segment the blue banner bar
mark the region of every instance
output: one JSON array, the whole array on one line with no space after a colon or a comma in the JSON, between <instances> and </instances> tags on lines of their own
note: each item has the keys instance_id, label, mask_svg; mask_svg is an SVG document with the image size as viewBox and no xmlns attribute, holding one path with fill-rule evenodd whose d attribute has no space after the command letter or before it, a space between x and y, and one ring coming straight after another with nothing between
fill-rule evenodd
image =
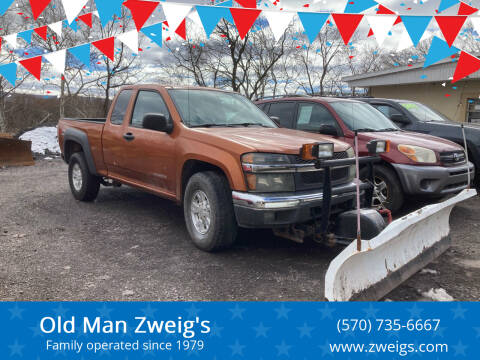
<instances>
[{"instance_id":1,"label":"blue banner bar","mask_svg":"<svg viewBox=\"0 0 480 360\"><path fill-rule=\"evenodd\" d=\"M480 303L375 302L353 303L288 302L170 302L155 303L139 302L56 302L2 302L0 306L1 320L1 359L129 359L302 359L334 358L339 359L399 359L408 358L441 359L474 359L480 352Z\"/></svg>"}]
</instances>

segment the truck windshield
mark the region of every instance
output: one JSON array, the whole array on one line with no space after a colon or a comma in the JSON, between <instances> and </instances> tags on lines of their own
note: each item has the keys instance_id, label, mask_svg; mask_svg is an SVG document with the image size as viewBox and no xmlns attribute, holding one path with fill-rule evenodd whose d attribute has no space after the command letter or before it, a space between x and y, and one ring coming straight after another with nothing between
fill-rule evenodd
<instances>
[{"instance_id":1,"label":"truck windshield","mask_svg":"<svg viewBox=\"0 0 480 360\"><path fill-rule=\"evenodd\" d=\"M177 89L168 91L175 104L184 124L189 127L222 127L257 126L273 128L278 126L256 106L243 96L239 94L219 91L180 89Z\"/></svg>"},{"instance_id":2,"label":"truck windshield","mask_svg":"<svg viewBox=\"0 0 480 360\"><path fill-rule=\"evenodd\" d=\"M330 103L333 108L348 128L353 131L364 131L362 132L371 131L373 132L378 131L396 131L400 129L390 120L379 111L370 105L365 103L341 101Z\"/></svg>"},{"instance_id":3,"label":"truck windshield","mask_svg":"<svg viewBox=\"0 0 480 360\"><path fill-rule=\"evenodd\" d=\"M410 112L418 119L421 121L443 121L447 120L445 118L428 107L420 103L412 102L400 102L401 105Z\"/></svg>"}]
</instances>

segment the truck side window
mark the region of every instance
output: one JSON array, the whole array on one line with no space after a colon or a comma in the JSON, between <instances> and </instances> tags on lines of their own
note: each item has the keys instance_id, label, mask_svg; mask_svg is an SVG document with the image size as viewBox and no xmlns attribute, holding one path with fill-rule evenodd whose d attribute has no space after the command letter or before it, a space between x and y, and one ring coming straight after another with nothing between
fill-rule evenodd
<instances>
[{"instance_id":1,"label":"truck side window","mask_svg":"<svg viewBox=\"0 0 480 360\"><path fill-rule=\"evenodd\" d=\"M111 123L115 125L121 125L123 122L123 120L127 110L132 93L132 90L124 90L123 89L117 97L117 98L114 109L113 109L111 117Z\"/></svg>"},{"instance_id":2,"label":"truck side window","mask_svg":"<svg viewBox=\"0 0 480 360\"><path fill-rule=\"evenodd\" d=\"M306 103L300 103L299 106L297 124L296 128L300 130L309 131L314 131L318 132L320 126L325 125L331 125L335 127L338 126L335 119L329 110L322 105L318 104Z\"/></svg>"},{"instance_id":3,"label":"truck side window","mask_svg":"<svg viewBox=\"0 0 480 360\"><path fill-rule=\"evenodd\" d=\"M135 104L133 115L131 121L131 126L141 128L143 128L143 119L145 115L149 113L162 114L168 119L169 117L169 112L167 107L160 94L154 91L139 91Z\"/></svg>"},{"instance_id":4,"label":"truck side window","mask_svg":"<svg viewBox=\"0 0 480 360\"><path fill-rule=\"evenodd\" d=\"M296 109L296 103L292 102L279 102L275 103L271 103L269 108L268 115L278 117L280 120L280 126L287 128L292 128L294 124L294 120Z\"/></svg>"}]
</instances>

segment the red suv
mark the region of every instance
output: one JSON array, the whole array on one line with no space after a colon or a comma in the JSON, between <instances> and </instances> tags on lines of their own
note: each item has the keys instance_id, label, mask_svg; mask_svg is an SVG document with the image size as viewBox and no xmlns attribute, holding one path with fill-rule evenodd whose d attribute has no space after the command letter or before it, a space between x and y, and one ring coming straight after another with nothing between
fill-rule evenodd
<instances>
[{"instance_id":1,"label":"red suv","mask_svg":"<svg viewBox=\"0 0 480 360\"><path fill-rule=\"evenodd\" d=\"M450 141L429 135L403 131L379 111L365 102L348 99L299 96L288 96L280 98L259 99L256 104L282 127L330 135L353 145L355 131L358 132L360 155L368 155L366 144L372 139L390 140L390 151L381 155L382 163L375 165L375 186L374 205L386 207L395 212L401 208L406 197L422 195L436 197L459 192L467 187L468 170L472 180L474 176L474 165L466 162L464 151L462 147Z\"/></svg>"}]
</instances>

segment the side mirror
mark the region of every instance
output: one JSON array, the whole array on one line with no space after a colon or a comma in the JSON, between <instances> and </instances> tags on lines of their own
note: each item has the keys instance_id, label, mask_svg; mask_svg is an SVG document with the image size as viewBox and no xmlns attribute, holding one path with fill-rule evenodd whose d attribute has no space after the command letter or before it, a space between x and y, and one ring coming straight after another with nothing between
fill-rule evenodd
<instances>
[{"instance_id":1,"label":"side mirror","mask_svg":"<svg viewBox=\"0 0 480 360\"><path fill-rule=\"evenodd\" d=\"M166 118L165 115L161 114L146 114L143 119L143 128L146 129L158 131L167 133L171 133L173 130L173 123Z\"/></svg>"},{"instance_id":2,"label":"side mirror","mask_svg":"<svg viewBox=\"0 0 480 360\"><path fill-rule=\"evenodd\" d=\"M390 116L390 120L391 120L394 122L405 124L410 124L411 122L407 117L401 114L393 114Z\"/></svg>"},{"instance_id":3,"label":"side mirror","mask_svg":"<svg viewBox=\"0 0 480 360\"><path fill-rule=\"evenodd\" d=\"M270 116L270 118L277 126L281 127L280 122L280 118L276 116Z\"/></svg>"},{"instance_id":4,"label":"side mirror","mask_svg":"<svg viewBox=\"0 0 480 360\"><path fill-rule=\"evenodd\" d=\"M319 133L326 135L335 136L339 136L338 131L336 127L332 125L321 125L319 131Z\"/></svg>"}]
</instances>

